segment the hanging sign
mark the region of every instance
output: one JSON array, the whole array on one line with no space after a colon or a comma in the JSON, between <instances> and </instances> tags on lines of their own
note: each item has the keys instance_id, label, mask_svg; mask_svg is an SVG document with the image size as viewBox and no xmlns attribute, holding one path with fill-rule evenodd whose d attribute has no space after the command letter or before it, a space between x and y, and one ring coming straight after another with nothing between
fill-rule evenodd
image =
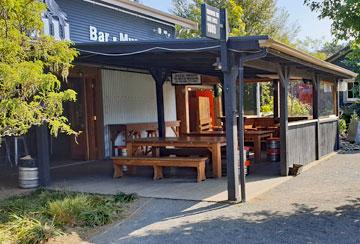
<instances>
[{"instance_id":1,"label":"hanging sign","mask_svg":"<svg viewBox=\"0 0 360 244\"><path fill-rule=\"evenodd\" d=\"M201 76L197 74L191 73L173 73L172 76L172 80L171 80L173 85L200 85L201 83Z\"/></svg>"},{"instance_id":2,"label":"hanging sign","mask_svg":"<svg viewBox=\"0 0 360 244\"><path fill-rule=\"evenodd\" d=\"M216 8L206 4L202 4L201 7L201 27L202 37L205 37L219 40L220 38L220 10Z\"/></svg>"}]
</instances>

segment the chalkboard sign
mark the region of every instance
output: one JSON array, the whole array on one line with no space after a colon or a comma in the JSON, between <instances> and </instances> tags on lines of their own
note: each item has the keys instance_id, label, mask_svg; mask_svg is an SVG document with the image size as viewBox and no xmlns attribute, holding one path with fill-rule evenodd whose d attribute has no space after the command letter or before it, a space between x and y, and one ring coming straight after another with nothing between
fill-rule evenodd
<instances>
[{"instance_id":1,"label":"chalkboard sign","mask_svg":"<svg viewBox=\"0 0 360 244\"><path fill-rule=\"evenodd\" d=\"M172 78L171 80L173 85L200 85L201 83L201 76L197 74L191 73L174 73L172 74Z\"/></svg>"},{"instance_id":2,"label":"chalkboard sign","mask_svg":"<svg viewBox=\"0 0 360 244\"><path fill-rule=\"evenodd\" d=\"M220 38L220 10L216 8L206 4L202 4L201 9L201 27L202 37L205 37L219 40Z\"/></svg>"}]
</instances>

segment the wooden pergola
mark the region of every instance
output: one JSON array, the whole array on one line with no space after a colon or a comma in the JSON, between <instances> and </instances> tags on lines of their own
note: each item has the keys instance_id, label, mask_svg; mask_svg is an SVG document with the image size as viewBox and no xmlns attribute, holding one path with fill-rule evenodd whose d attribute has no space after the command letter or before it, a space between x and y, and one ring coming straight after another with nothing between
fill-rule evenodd
<instances>
[{"instance_id":1,"label":"wooden pergola","mask_svg":"<svg viewBox=\"0 0 360 244\"><path fill-rule=\"evenodd\" d=\"M185 39L112 43L91 43L77 44L76 48L81 54L77 60L77 64L101 66L99 67L127 68L135 70L147 70L154 78L156 85L157 112L159 133L159 137L165 137L165 125L163 84L172 72L188 72L218 77L224 86L226 124L228 197L231 202L240 200L239 183L241 187L241 200L246 201L245 186L245 176L243 164L244 160L244 125L244 105L243 100L245 79L260 80L264 77L278 77L273 81L276 95L274 110L280 119L281 161L281 175L287 175L290 164L295 163L289 157L290 152L302 149L288 148L293 147L289 140L292 130L310 130L316 132L311 139L316 144L310 153L315 154L309 156L309 160L316 160L328 152L322 150L325 133L320 132L327 128L322 128L318 109L320 80L324 79L336 84L339 80L357 76L353 72L320 60L275 41L266 36L250 36L246 37L231 37L226 44L226 49L222 48L221 41L205 39ZM314 89L313 96L313 120L307 124L299 124L290 128L288 124L288 90L289 80L295 76L312 81ZM227 61L221 59L222 69L213 65L220 56L227 57ZM330 126L336 125L336 136L337 134L337 117ZM338 137L334 145L333 151L338 148ZM239 175L238 158L240 158L240 178ZM334 144L325 140L325 144Z\"/></svg>"}]
</instances>

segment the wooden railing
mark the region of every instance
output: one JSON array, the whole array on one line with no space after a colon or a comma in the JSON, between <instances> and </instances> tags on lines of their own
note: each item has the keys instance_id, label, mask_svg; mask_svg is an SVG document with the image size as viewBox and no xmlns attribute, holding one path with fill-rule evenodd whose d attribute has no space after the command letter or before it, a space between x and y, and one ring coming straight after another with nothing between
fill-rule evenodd
<instances>
[{"instance_id":1,"label":"wooden railing","mask_svg":"<svg viewBox=\"0 0 360 244\"><path fill-rule=\"evenodd\" d=\"M310 120L291 122L289 122L288 127L287 152L288 160L290 166L295 163L306 164L316 160L333 152L337 150L339 145L338 138L338 117L331 117L329 118L325 118Z\"/></svg>"},{"instance_id":2,"label":"wooden railing","mask_svg":"<svg viewBox=\"0 0 360 244\"><path fill-rule=\"evenodd\" d=\"M319 125L319 142L320 156L322 157L328 155L328 154L338 150L339 149L338 140L338 119L339 118L335 117L334 118L330 118L322 119L319 120L320 124Z\"/></svg>"},{"instance_id":3,"label":"wooden railing","mask_svg":"<svg viewBox=\"0 0 360 244\"><path fill-rule=\"evenodd\" d=\"M307 120L303 121L290 122L288 125L287 153L288 157L288 161L290 166L295 163L298 164L306 164L316 160L317 151L316 146L316 136L317 124L318 120Z\"/></svg>"}]
</instances>

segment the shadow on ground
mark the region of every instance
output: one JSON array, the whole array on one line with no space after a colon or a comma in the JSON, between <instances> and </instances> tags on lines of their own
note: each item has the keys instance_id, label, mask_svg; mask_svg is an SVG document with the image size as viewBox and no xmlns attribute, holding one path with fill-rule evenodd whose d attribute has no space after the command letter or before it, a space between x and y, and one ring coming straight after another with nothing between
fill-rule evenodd
<instances>
[{"instance_id":1,"label":"shadow on ground","mask_svg":"<svg viewBox=\"0 0 360 244\"><path fill-rule=\"evenodd\" d=\"M178 201L167 201L167 207L159 209L157 200L148 205L144 205L142 211L132 218L96 237L92 241L96 243L202 243L232 243L236 242L257 243L360 243L360 198L348 200L347 204L338 207L333 210L323 211L300 204L293 204L294 210L288 213L265 211L242 213L242 205L213 204L204 207L194 208L195 203ZM171 215L170 213L181 213L178 215Z\"/></svg>"}]
</instances>

